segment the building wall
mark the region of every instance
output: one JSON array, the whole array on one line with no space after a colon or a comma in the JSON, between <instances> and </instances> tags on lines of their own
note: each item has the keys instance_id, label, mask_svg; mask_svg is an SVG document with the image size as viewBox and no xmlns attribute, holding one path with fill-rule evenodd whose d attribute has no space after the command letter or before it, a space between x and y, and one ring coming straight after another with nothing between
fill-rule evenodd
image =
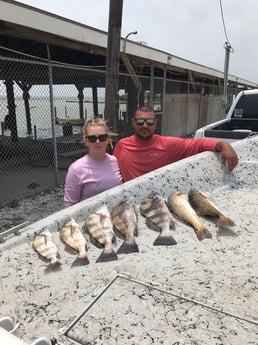
<instances>
[{"instance_id":1,"label":"building wall","mask_svg":"<svg viewBox=\"0 0 258 345\"><path fill-rule=\"evenodd\" d=\"M162 120L162 135L171 135L180 137L189 136L194 133L196 129L205 125L223 118L225 115L222 110L221 96L192 94L166 94L164 97L164 110Z\"/></svg>"}]
</instances>

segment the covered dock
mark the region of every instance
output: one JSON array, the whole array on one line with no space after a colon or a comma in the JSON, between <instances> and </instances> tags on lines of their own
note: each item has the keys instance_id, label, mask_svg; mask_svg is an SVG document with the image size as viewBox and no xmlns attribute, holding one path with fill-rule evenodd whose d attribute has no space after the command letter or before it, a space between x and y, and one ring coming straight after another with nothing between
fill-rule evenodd
<instances>
[{"instance_id":1,"label":"covered dock","mask_svg":"<svg viewBox=\"0 0 258 345\"><path fill-rule=\"evenodd\" d=\"M105 88L105 75L107 44L107 33L26 5L6 0L8 1L0 1L0 33L1 67L0 79L5 83L9 114L9 120L12 136L14 140L18 139L15 109L15 96L12 85L16 83L21 90L25 108L28 134L32 134L30 107L30 90L33 85L49 85L49 65L43 62L52 63L51 72L51 78L53 85L74 84L78 92L79 109L78 118L83 119L84 115L83 110L84 88L92 88L93 115L98 115L98 88ZM125 39L121 38L121 52L119 89L128 91L128 109L129 119L137 105L138 99L143 101L146 90L150 92L149 99L151 104L154 100L154 95L164 93L164 78L172 78L190 83L191 87L195 89L198 83L223 86L223 80L224 76L222 72L177 57L168 52L164 52L126 39L126 54L124 51ZM230 75L228 79L229 85L235 88L244 87L256 87L256 84L235 76ZM71 69L65 68L65 64L88 67L85 72L80 71L76 77ZM184 93L186 91L182 88L176 92ZM7 68L12 58L12 68ZM55 62L59 62L59 66L55 68ZM166 92L174 92L167 87ZM39 62L34 64L36 58Z\"/></svg>"}]
</instances>

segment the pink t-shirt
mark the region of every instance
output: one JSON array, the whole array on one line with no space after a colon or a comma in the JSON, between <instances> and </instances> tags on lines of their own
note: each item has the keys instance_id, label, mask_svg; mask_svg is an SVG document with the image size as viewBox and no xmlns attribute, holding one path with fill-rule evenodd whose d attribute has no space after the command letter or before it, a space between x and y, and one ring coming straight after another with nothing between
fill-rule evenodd
<instances>
[{"instance_id":1,"label":"pink t-shirt","mask_svg":"<svg viewBox=\"0 0 258 345\"><path fill-rule=\"evenodd\" d=\"M165 136L154 134L150 140L144 143L138 141L135 135L130 136L119 140L114 149L114 155L117 157L124 182L132 179L164 166L175 162L182 159L204 151L214 151L218 140L202 139L204 138L196 139L189 139Z\"/></svg>"},{"instance_id":2,"label":"pink t-shirt","mask_svg":"<svg viewBox=\"0 0 258 345\"><path fill-rule=\"evenodd\" d=\"M107 153L104 160L94 160L88 155L86 155L71 164L69 168L66 176L64 198L64 206L67 207L77 203L90 197L116 186L122 183L122 178L116 157L115 157Z\"/></svg>"}]
</instances>

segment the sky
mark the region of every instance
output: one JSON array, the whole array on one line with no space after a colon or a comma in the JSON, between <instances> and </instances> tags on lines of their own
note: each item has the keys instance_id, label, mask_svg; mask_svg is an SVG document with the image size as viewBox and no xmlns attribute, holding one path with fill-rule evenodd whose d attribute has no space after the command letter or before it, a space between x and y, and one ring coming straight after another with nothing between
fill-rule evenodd
<instances>
[{"instance_id":1,"label":"sky","mask_svg":"<svg viewBox=\"0 0 258 345\"><path fill-rule=\"evenodd\" d=\"M232 47L229 62L229 74L254 82L258 84L258 26L257 22L258 0L146 0L123 0L123 7L121 37L125 37L130 32L137 31L137 35L131 35L129 39L133 41L140 42L149 46L179 57L223 72L225 60L225 42L229 42ZM20 0L18 1L101 30L108 31L109 13L109 0Z\"/></svg>"}]
</instances>

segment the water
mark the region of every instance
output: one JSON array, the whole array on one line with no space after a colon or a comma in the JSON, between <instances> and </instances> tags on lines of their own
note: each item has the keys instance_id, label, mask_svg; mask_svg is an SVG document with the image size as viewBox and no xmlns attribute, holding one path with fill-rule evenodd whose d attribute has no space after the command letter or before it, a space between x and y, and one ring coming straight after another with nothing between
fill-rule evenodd
<instances>
[{"instance_id":1,"label":"water","mask_svg":"<svg viewBox=\"0 0 258 345\"><path fill-rule=\"evenodd\" d=\"M30 105L31 123L34 136L34 127L36 130L37 138L40 139L52 137L51 114L50 102L48 98L30 98ZM55 98L54 103L55 115L59 118L69 118L74 119L79 118L79 103L77 98ZM15 98L18 137L28 137L25 110L24 102L22 98ZM90 100L83 103L84 117L93 117L93 104ZM0 108L0 121L4 122L5 117L8 113L7 100L5 99L1 99ZM63 127L60 125L55 125L55 130L56 136L63 136ZM98 103L98 113L103 115L105 103L102 101ZM120 116L126 109L126 104L120 104L119 112ZM75 126L73 129L73 134L80 133L81 128ZM10 135L10 131L6 130L4 135Z\"/></svg>"}]
</instances>

